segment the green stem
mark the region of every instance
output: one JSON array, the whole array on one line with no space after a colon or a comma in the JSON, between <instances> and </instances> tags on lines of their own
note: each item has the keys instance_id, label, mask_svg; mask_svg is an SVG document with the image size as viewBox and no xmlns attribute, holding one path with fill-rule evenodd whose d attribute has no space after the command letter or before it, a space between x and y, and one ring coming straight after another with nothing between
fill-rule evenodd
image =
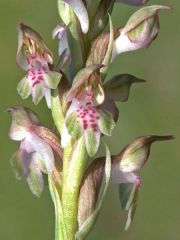
<instances>
[{"instance_id":1,"label":"green stem","mask_svg":"<svg viewBox=\"0 0 180 240\"><path fill-rule=\"evenodd\" d=\"M55 209L55 240L67 240L67 234L65 225L64 220L64 216L61 201L60 197L59 192L61 192L61 189L57 189L59 188L58 185L56 185L51 174L50 173L48 177L49 183L49 188L54 205Z\"/></svg>"},{"instance_id":2,"label":"green stem","mask_svg":"<svg viewBox=\"0 0 180 240\"><path fill-rule=\"evenodd\" d=\"M62 130L64 122L64 116L62 107L59 96L58 89L52 91L51 100L51 104L52 116L57 129L60 135L61 135Z\"/></svg>"},{"instance_id":3,"label":"green stem","mask_svg":"<svg viewBox=\"0 0 180 240\"><path fill-rule=\"evenodd\" d=\"M78 210L78 201L79 191L81 183L82 178L84 174L84 171L86 167L87 159L87 155L84 142L84 138L82 137L81 139L76 142L72 141L68 144L68 146L64 149L63 170L63 174L62 197L62 201L64 216L65 223L67 231L68 239L66 240L75 240L75 233L77 232L78 228L77 220Z\"/></svg>"}]
</instances>

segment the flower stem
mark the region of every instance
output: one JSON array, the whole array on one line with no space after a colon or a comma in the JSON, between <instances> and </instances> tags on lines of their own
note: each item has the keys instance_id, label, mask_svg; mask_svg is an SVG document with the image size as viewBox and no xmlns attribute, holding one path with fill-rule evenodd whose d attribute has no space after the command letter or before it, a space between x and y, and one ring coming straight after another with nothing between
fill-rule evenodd
<instances>
[{"instance_id":1,"label":"flower stem","mask_svg":"<svg viewBox=\"0 0 180 240\"><path fill-rule=\"evenodd\" d=\"M67 231L68 239L66 240L75 240L75 233L77 232L78 228L77 218L78 212L78 202L79 190L86 165L87 161L87 155L85 147L84 138L82 137L81 139L76 142L72 141L68 144L68 146L64 149L63 170L63 174L62 197L62 201L64 216L65 223Z\"/></svg>"},{"instance_id":2,"label":"flower stem","mask_svg":"<svg viewBox=\"0 0 180 240\"><path fill-rule=\"evenodd\" d=\"M59 192L61 192L61 190L58 185L56 185L51 174L50 173L48 178L49 182L49 188L54 205L55 209L55 240L67 240L67 234L65 225L64 220L64 216L61 201L60 197Z\"/></svg>"}]
</instances>

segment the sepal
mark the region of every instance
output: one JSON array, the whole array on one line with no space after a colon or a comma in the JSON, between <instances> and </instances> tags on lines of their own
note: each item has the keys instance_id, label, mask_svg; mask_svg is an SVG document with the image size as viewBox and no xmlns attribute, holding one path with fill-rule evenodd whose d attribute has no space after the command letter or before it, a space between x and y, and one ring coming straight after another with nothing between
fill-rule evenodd
<instances>
[{"instance_id":1,"label":"sepal","mask_svg":"<svg viewBox=\"0 0 180 240\"><path fill-rule=\"evenodd\" d=\"M144 83L145 81L135 77L129 74L121 74L115 76L104 85L105 91L106 96L111 99L111 100L116 101L126 102L128 99L130 91L131 85L134 83Z\"/></svg>"},{"instance_id":2,"label":"sepal","mask_svg":"<svg viewBox=\"0 0 180 240\"><path fill-rule=\"evenodd\" d=\"M115 165L119 166L119 170L123 172L129 172L136 171L142 168L148 159L150 152L150 148L152 143L158 141L163 141L170 140L174 139L174 137L170 135L171 136L165 136L147 135L149 136L145 136L137 138L134 142L125 147L120 153L113 157L113 165Z\"/></svg>"},{"instance_id":3,"label":"sepal","mask_svg":"<svg viewBox=\"0 0 180 240\"><path fill-rule=\"evenodd\" d=\"M122 211L123 210L128 211L128 215L125 227L125 231L128 230L128 229L130 226L134 216L137 204L138 196L140 185L135 183L121 183L123 184L119 184L119 196L121 204Z\"/></svg>"},{"instance_id":4,"label":"sepal","mask_svg":"<svg viewBox=\"0 0 180 240\"><path fill-rule=\"evenodd\" d=\"M157 36L159 31L159 25L158 12L161 10L170 10L171 8L167 6L159 5L154 5L150 6L144 7L135 12L129 19L126 24L124 28L120 28L115 41L113 52L113 59L115 58L117 54L120 54L125 52L132 51L143 48L147 48Z\"/></svg>"}]
</instances>

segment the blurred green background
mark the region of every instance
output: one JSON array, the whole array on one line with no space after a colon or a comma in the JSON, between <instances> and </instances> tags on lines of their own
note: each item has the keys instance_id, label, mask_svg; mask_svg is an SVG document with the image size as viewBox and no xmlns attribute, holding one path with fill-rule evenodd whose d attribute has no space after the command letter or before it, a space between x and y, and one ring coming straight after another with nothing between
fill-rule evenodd
<instances>
[{"instance_id":1,"label":"blurred green background","mask_svg":"<svg viewBox=\"0 0 180 240\"><path fill-rule=\"evenodd\" d=\"M123 231L126 216L121 211L116 186L112 186L105 201L103 210L95 228L89 236L88 240L116 240L120 239L129 240L137 240L141 239L150 240L170 240L180 240L180 144L179 140L180 134L180 109L179 105L180 97L180 12L179 0L150 0L150 3L168 4L174 7L174 11L160 13L161 30L159 36L149 49L124 54L118 57L110 69L109 76L119 73L130 73L147 80L147 84L140 84L132 87L129 101L119 105L120 113L119 125L114 132L113 139L105 138L114 153L138 136L148 134L173 134L177 137L175 141L154 143L148 164L140 173L143 180L143 186L140 193L138 209L132 226L128 232ZM18 22L22 21L36 29L40 32L48 46L55 52L58 42L51 39L51 32L58 22L58 15L56 7L56 1L41 0L0 0L0 76L1 80L0 107L0 151L1 155L0 168L0 240L54 240L54 211L47 187L39 200L31 194L25 182L15 180L9 164L9 160L12 154L17 148L19 144L9 140L7 135L11 120L8 113L3 112L7 107L17 104L23 104L30 107L38 113L43 123L50 127L52 123L50 112L46 108L43 100L37 107L33 106L30 99L23 102L17 94L16 89L17 84L25 73L16 67L15 58L17 43L17 36L16 27ZM114 26L123 25L136 8L117 4L113 13Z\"/></svg>"}]
</instances>

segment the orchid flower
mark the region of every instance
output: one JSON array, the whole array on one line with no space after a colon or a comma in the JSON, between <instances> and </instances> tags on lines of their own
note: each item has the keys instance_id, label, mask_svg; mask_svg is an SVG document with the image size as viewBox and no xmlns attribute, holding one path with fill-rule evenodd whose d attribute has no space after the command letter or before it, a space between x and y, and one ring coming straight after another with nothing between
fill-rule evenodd
<instances>
[{"instance_id":1,"label":"orchid flower","mask_svg":"<svg viewBox=\"0 0 180 240\"><path fill-rule=\"evenodd\" d=\"M39 119L37 117L32 111L24 107L18 106L13 107L7 110L12 113L12 122L9 134L10 139L21 142L19 150L14 154L11 160L12 166L16 167L15 171L17 176L17 166L18 166L20 174L26 179L31 190L36 196L40 196L42 192L44 184L43 179L42 173L50 173L54 170L55 166L55 154L61 158L62 156L61 148L59 144L59 140L52 132L52 131L40 125Z\"/></svg>"},{"instance_id":2,"label":"orchid flower","mask_svg":"<svg viewBox=\"0 0 180 240\"><path fill-rule=\"evenodd\" d=\"M148 159L150 152L150 148L152 143L156 141L162 141L169 140L173 139L173 136L161 136L149 135L135 139L132 143L127 146L118 154L111 157L110 183L119 185L119 195L122 209L128 211L128 216L125 228L126 231L131 224L135 211L137 203L137 199L138 193L141 187L141 178L133 172L142 168ZM100 196L100 189L102 188L103 180L105 174L106 162L106 157L99 157L92 162L87 169L84 178L80 191L79 200L79 208L78 217L79 229L77 233L77 237L84 236L84 233L88 234L92 227L95 220L98 216L100 210L98 200L98 198L100 202L104 196Z\"/></svg>"},{"instance_id":3,"label":"orchid flower","mask_svg":"<svg viewBox=\"0 0 180 240\"><path fill-rule=\"evenodd\" d=\"M116 39L114 43L113 56L113 58L118 54L125 52L137 50L143 48L147 48L157 36L159 31L159 21L158 12L161 10L168 10L171 8L167 6L157 5L153 5L155 6L149 6L142 8L137 11L130 17L128 21L124 27L119 29L119 35Z\"/></svg>"},{"instance_id":4,"label":"orchid flower","mask_svg":"<svg viewBox=\"0 0 180 240\"><path fill-rule=\"evenodd\" d=\"M101 134L110 136L114 127L114 122L112 114L100 106L104 101L104 92L101 81L100 77L96 71L100 67L95 65L81 70L76 76L74 80L74 83L69 91L66 96L67 100L70 104L69 108L66 114L65 124L61 140L62 146L65 146L68 139L69 139L68 135L72 136L76 140L83 136L84 136L87 151L89 156L93 156L97 151L99 146Z\"/></svg>"},{"instance_id":5,"label":"orchid flower","mask_svg":"<svg viewBox=\"0 0 180 240\"><path fill-rule=\"evenodd\" d=\"M21 23L18 28L19 34L18 40L17 63L23 70L27 71L26 75L19 83L17 87L18 93L24 100L32 94L33 103L38 104L44 95L45 96L47 104L50 109L51 103L50 97L51 89L56 89L59 83L61 78L61 74L57 72L51 70L51 66L53 62L52 58L52 54L48 48L47 48L39 34L29 27Z\"/></svg>"}]
</instances>

